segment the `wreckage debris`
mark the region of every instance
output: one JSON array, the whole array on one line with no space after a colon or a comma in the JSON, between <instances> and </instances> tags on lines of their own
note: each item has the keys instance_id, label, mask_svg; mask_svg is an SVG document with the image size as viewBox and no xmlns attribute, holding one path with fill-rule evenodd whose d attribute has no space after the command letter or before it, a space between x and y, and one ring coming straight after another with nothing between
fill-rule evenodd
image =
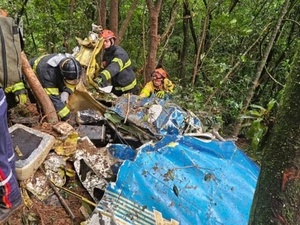
<instances>
[{"instance_id":1,"label":"wreckage debris","mask_svg":"<svg viewBox=\"0 0 300 225\"><path fill-rule=\"evenodd\" d=\"M9 131L12 137L13 147L17 155L16 166L16 172L18 180L25 180L29 178L39 167L43 162L47 156L53 145L55 141L54 137L50 135L31 128L25 126L20 124L16 124L9 128Z\"/></svg>"}]
</instances>

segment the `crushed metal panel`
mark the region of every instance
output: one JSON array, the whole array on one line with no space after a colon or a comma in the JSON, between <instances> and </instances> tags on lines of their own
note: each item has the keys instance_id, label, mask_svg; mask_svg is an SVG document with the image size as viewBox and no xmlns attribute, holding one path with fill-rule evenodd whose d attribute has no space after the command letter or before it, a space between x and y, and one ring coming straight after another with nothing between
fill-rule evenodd
<instances>
[{"instance_id":1,"label":"crushed metal panel","mask_svg":"<svg viewBox=\"0 0 300 225\"><path fill-rule=\"evenodd\" d=\"M203 132L203 126L199 118L189 111L184 110L176 104L169 100L160 99L155 97L145 98L141 98L135 95L131 95L129 96L120 96L116 101L114 106L109 108L109 110L113 111L123 118L140 127L149 130L152 134L157 135L175 135L194 132L200 133Z\"/></svg>"},{"instance_id":2,"label":"crushed metal panel","mask_svg":"<svg viewBox=\"0 0 300 225\"><path fill-rule=\"evenodd\" d=\"M78 132L80 137L82 138L86 136L93 142L96 143L104 143L106 138L106 128L104 124L102 125L79 125L77 129L75 130Z\"/></svg>"},{"instance_id":3,"label":"crushed metal panel","mask_svg":"<svg viewBox=\"0 0 300 225\"><path fill-rule=\"evenodd\" d=\"M74 164L75 170L82 184L86 189L95 202L98 202L102 197L107 186L109 181L115 180L115 176L110 167L115 164L118 160L112 157L110 153L104 148L97 148L91 141L88 137L83 137L78 142L78 148L74 156Z\"/></svg>"},{"instance_id":4,"label":"crushed metal panel","mask_svg":"<svg viewBox=\"0 0 300 225\"><path fill-rule=\"evenodd\" d=\"M103 197L91 217L97 217L100 211L99 221L122 221L120 224L158 224L163 221L163 224L200 224L223 225L232 224L247 225L251 206L259 171L259 167L231 142L224 142L218 141L204 142L194 137L182 136L166 136L159 142L142 146L134 161L126 160L119 169L117 181L109 184ZM91 225L94 223L86 223Z\"/></svg>"}]
</instances>

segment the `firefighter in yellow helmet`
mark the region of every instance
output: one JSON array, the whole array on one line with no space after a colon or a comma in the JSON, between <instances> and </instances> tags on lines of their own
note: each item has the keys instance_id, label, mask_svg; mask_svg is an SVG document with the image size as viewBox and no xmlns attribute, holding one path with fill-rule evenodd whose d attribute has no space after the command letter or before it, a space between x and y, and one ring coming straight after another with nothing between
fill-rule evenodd
<instances>
[{"instance_id":1,"label":"firefighter in yellow helmet","mask_svg":"<svg viewBox=\"0 0 300 225\"><path fill-rule=\"evenodd\" d=\"M159 98L163 98L167 95L172 93L174 89L175 85L167 78L167 73L164 69L160 68L158 68L154 70L151 75L152 80L147 83L146 84L142 90L140 94L140 97L149 97L154 94Z\"/></svg>"}]
</instances>

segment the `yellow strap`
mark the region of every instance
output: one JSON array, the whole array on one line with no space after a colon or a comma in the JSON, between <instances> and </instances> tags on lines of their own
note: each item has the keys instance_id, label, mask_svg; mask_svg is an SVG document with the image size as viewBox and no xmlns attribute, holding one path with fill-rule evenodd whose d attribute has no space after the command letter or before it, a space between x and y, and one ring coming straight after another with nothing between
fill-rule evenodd
<instances>
[{"instance_id":1,"label":"yellow strap","mask_svg":"<svg viewBox=\"0 0 300 225\"><path fill-rule=\"evenodd\" d=\"M134 81L130 84L124 87L115 87L116 90L121 90L123 92L127 91L134 88L136 86L137 82L137 81L135 78Z\"/></svg>"},{"instance_id":2,"label":"yellow strap","mask_svg":"<svg viewBox=\"0 0 300 225\"><path fill-rule=\"evenodd\" d=\"M69 114L70 112L69 108L66 106L65 107L61 109L58 113L58 115L62 118L63 118Z\"/></svg>"},{"instance_id":3,"label":"yellow strap","mask_svg":"<svg viewBox=\"0 0 300 225\"><path fill-rule=\"evenodd\" d=\"M39 57L35 60L32 68L35 74L37 74L36 69L41 59L45 56L47 55L43 55Z\"/></svg>"},{"instance_id":4,"label":"yellow strap","mask_svg":"<svg viewBox=\"0 0 300 225\"><path fill-rule=\"evenodd\" d=\"M47 95L52 95L56 96L59 95L59 89L57 88L44 88L45 92L46 90Z\"/></svg>"}]
</instances>

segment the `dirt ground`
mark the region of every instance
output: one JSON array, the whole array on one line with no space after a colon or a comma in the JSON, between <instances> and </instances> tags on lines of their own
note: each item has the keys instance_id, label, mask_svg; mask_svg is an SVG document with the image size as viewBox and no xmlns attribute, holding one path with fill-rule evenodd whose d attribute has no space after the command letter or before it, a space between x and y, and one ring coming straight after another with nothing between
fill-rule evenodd
<instances>
[{"instance_id":1,"label":"dirt ground","mask_svg":"<svg viewBox=\"0 0 300 225\"><path fill-rule=\"evenodd\" d=\"M14 213L5 224L8 225L73 225L78 225L82 222L86 220L84 214L89 215L89 211L91 212L94 208L94 207L86 203L77 197L71 194L67 193L63 191L59 191L61 196L69 207L76 219L72 220L70 215L62 205L56 195L54 194L44 201L40 201L32 195L29 196L33 204L29 207L24 204L23 208L17 212ZM77 178L68 181L67 186L72 187L72 191L91 201L93 201L86 190L81 185Z\"/></svg>"}]
</instances>

